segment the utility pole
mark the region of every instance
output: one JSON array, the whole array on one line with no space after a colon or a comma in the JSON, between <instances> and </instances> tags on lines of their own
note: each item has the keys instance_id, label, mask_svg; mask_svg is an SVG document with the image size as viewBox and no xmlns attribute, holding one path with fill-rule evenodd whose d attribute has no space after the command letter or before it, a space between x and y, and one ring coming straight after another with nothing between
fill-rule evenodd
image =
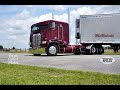
<instances>
[{"instance_id":1,"label":"utility pole","mask_svg":"<svg viewBox=\"0 0 120 90\"><path fill-rule=\"evenodd\" d=\"M54 20L54 16L52 12L52 20Z\"/></svg>"},{"instance_id":2,"label":"utility pole","mask_svg":"<svg viewBox=\"0 0 120 90\"><path fill-rule=\"evenodd\" d=\"M68 18L69 30L69 44L71 39L71 34L70 23L70 12L68 7Z\"/></svg>"}]
</instances>

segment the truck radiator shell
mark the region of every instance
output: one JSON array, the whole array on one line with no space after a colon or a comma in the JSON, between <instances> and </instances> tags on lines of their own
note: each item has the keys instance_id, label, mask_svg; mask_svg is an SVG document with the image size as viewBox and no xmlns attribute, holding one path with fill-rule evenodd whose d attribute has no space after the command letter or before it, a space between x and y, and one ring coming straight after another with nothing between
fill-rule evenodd
<instances>
[{"instance_id":1,"label":"truck radiator shell","mask_svg":"<svg viewBox=\"0 0 120 90\"><path fill-rule=\"evenodd\" d=\"M35 34L33 34L33 40L32 38L33 42L33 48L35 49L40 48L41 40L41 34L39 33Z\"/></svg>"}]
</instances>

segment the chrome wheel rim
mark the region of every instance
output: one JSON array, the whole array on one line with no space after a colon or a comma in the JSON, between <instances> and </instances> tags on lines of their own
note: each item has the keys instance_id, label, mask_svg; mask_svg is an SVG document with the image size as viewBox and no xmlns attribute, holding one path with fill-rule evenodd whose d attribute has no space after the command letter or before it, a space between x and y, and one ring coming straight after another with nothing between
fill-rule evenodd
<instances>
[{"instance_id":1,"label":"chrome wheel rim","mask_svg":"<svg viewBox=\"0 0 120 90\"><path fill-rule=\"evenodd\" d=\"M49 49L49 53L51 54L55 54L56 52L56 47L55 46L51 46Z\"/></svg>"}]
</instances>

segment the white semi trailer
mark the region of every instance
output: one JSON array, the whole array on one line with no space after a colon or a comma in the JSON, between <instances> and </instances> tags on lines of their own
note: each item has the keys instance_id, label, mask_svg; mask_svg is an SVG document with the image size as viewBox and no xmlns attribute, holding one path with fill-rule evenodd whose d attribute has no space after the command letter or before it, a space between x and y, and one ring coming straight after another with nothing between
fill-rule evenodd
<instances>
[{"instance_id":1,"label":"white semi trailer","mask_svg":"<svg viewBox=\"0 0 120 90\"><path fill-rule=\"evenodd\" d=\"M81 44L85 46L87 51L88 49L89 51L89 53L94 54L102 54L104 51L104 47L103 49L102 45L111 45L114 49L115 52L118 52L118 48L120 45L120 14L98 14L94 15L80 15L80 18L78 19L76 19L76 30L75 34L76 38L76 44ZM85 50L81 50L81 52L83 51Z\"/></svg>"}]
</instances>

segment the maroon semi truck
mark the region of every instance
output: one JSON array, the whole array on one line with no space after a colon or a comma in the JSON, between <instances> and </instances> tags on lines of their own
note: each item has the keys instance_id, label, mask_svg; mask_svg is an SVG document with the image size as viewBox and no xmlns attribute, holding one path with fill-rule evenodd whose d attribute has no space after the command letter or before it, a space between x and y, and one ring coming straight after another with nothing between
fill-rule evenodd
<instances>
[{"instance_id":1,"label":"maroon semi truck","mask_svg":"<svg viewBox=\"0 0 120 90\"><path fill-rule=\"evenodd\" d=\"M32 50L31 50L34 55L39 55L43 53L43 52L46 53L48 54L46 55L54 56L52 55L57 55L57 53L69 53L80 54L80 49L83 49L81 48L85 49L85 47L81 45L69 45L69 25L68 23L52 20L48 20L46 21L40 22L32 25L31 27L30 40L30 47L32 47Z\"/></svg>"},{"instance_id":2,"label":"maroon semi truck","mask_svg":"<svg viewBox=\"0 0 120 90\"><path fill-rule=\"evenodd\" d=\"M57 55L57 53L72 53L77 54L77 55L82 53L91 54L100 54L104 53L104 50L103 45L111 45L116 53L118 50L120 46L120 14L97 14L95 15L80 15L80 19L76 19L75 27L75 31L76 45L69 45L69 24L67 23L53 20L49 20L42 22L37 23L32 25L31 27L30 42L30 47L32 47L32 50L31 50L34 55L42 54L43 52L46 53L48 54L46 55Z\"/></svg>"}]
</instances>

